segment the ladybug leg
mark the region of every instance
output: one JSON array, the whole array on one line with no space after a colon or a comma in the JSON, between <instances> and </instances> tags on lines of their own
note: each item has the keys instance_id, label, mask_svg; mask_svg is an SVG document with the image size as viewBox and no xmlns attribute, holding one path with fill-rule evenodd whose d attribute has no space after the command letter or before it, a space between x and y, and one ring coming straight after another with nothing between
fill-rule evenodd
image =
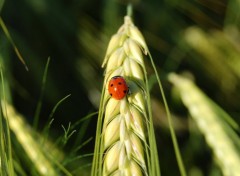
<instances>
[{"instance_id":1,"label":"ladybug leg","mask_svg":"<svg viewBox=\"0 0 240 176\"><path fill-rule=\"evenodd\" d=\"M118 75L113 77L112 78L112 79L116 79L120 77L122 77Z\"/></svg>"},{"instance_id":2,"label":"ladybug leg","mask_svg":"<svg viewBox=\"0 0 240 176\"><path fill-rule=\"evenodd\" d=\"M126 93L129 95L131 95L132 92L131 91L128 85L128 89Z\"/></svg>"}]
</instances>

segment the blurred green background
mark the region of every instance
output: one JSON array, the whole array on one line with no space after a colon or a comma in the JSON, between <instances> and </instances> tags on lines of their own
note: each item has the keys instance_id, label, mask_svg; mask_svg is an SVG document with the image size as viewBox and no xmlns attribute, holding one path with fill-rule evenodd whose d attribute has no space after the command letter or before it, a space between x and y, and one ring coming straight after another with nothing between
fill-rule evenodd
<instances>
[{"instance_id":1,"label":"blurred green background","mask_svg":"<svg viewBox=\"0 0 240 176\"><path fill-rule=\"evenodd\" d=\"M18 59L11 45L1 29L0 34L0 52L6 78L10 86L12 101L16 109L23 114L29 123L33 125L33 119L41 92L43 74L48 57L51 58L43 97L38 130L42 131L53 108L59 100L71 93L71 96L63 102L55 112L50 134L52 139L64 133L61 125L68 126L69 122L73 124L82 118L98 109L104 71L101 66L110 37L115 33L123 22L123 18L126 14L127 0L97 0L93 1L81 0L5 0L0 13L10 32L29 69L27 72ZM240 61L239 2L235 0L210 1L206 0L183 1L171 0L152 0L146 1L134 0L133 5L133 17L135 23L143 33L161 77L163 86L174 118L174 123L185 165L189 174L194 176L209 175L221 175L219 168L215 163L211 151L207 146L203 137L195 128L191 130L192 123L186 109L176 97L171 85L167 80L167 74L171 72L184 73L191 77L200 88L235 119L239 124L240 98ZM151 86L153 109L162 175L180 175L177 166L160 93L157 87L155 77L149 61L146 60ZM97 117L96 115L89 119L85 120L81 126L75 126L77 131L63 149L66 155L71 148L72 144L79 145L95 135ZM94 146L94 140L90 141L79 151L80 155L92 153ZM91 166L86 166L83 170L89 170ZM92 158L88 157L88 164ZM76 163L74 170L78 167Z\"/></svg>"}]
</instances>

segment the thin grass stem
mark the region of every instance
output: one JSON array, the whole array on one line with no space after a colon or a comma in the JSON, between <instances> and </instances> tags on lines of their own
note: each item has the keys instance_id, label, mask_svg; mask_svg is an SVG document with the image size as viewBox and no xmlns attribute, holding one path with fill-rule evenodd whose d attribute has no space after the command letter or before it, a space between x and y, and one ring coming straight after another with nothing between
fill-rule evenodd
<instances>
[{"instance_id":1,"label":"thin grass stem","mask_svg":"<svg viewBox=\"0 0 240 176\"><path fill-rule=\"evenodd\" d=\"M186 176L186 172L181 155L180 153L178 144L176 136L173 125L172 120L171 114L166 99L164 92L158 72L152 58L151 54L149 54L150 60L154 70L158 83L159 87L163 100L167 115L167 117L169 125L170 133L172 138L174 149L176 156L177 161L180 171L181 176Z\"/></svg>"},{"instance_id":2,"label":"thin grass stem","mask_svg":"<svg viewBox=\"0 0 240 176\"><path fill-rule=\"evenodd\" d=\"M48 70L50 61L50 56L47 60L47 61L44 72L42 82L41 90L39 99L37 105L34 117L33 126L35 130L37 129L39 121L41 109L42 108L42 104L45 88L46 82Z\"/></svg>"},{"instance_id":3,"label":"thin grass stem","mask_svg":"<svg viewBox=\"0 0 240 176\"><path fill-rule=\"evenodd\" d=\"M29 70L24 60L17 47L16 46L16 45L11 36L1 16L0 17L0 25L2 28L6 36L10 42L13 47L16 54L18 58L24 66L27 71Z\"/></svg>"}]
</instances>

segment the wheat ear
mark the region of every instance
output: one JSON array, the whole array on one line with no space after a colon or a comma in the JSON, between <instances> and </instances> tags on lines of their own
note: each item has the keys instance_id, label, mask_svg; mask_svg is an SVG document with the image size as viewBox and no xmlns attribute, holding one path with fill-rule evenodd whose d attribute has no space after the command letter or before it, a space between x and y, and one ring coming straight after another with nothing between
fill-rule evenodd
<instances>
[{"instance_id":1,"label":"wheat ear","mask_svg":"<svg viewBox=\"0 0 240 176\"><path fill-rule=\"evenodd\" d=\"M37 143L33 137L33 132L26 124L23 119L24 119L14 108L14 107L9 104L5 101L1 101L0 107L1 106L2 106L4 118L8 118L10 129L12 130L16 137L18 141L22 146L27 155L32 162L38 173L43 176L49 175L53 176L57 176L58 174L52 164L44 154L41 148L38 143Z\"/></svg>"},{"instance_id":2,"label":"wheat ear","mask_svg":"<svg viewBox=\"0 0 240 176\"><path fill-rule=\"evenodd\" d=\"M182 77L173 73L169 75L169 79L180 92L181 99L188 109L192 117L196 123L199 129L205 137L208 144L212 149L218 164L219 164L224 176L238 176L240 173L240 157L239 153L240 145L240 141L238 136L224 119L225 117L232 126L237 126L233 121L229 119L228 115L219 107L215 104L196 87L189 79Z\"/></svg>"},{"instance_id":3,"label":"wheat ear","mask_svg":"<svg viewBox=\"0 0 240 176\"><path fill-rule=\"evenodd\" d=\"M160 175L157 150L153 128L148 88L146 73L143 59L145 54L147 56L148 50L145 41L140 31L134 25L130 17L126 16L124 19L124 23L119 29L117 33L113 35L109 43L106 55L102 67L106 66L103 93L99 116L97 134L101 134L98 139L96 139L94 159L92 171L92 175L115 176L127 176L138 175L136 176L147 175L156 176ZM108 83L113 76L121 76L125 78L131 93L122 99L118 101L110 96L107 90Z\"/></svg>"}]
</instances>

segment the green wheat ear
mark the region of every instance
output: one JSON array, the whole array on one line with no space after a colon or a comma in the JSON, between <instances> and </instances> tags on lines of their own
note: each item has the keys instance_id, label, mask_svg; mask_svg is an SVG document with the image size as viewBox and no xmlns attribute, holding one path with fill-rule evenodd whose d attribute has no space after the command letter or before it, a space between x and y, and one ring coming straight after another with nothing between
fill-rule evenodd
<instances>
[{"instance_id":1,"label":"green wheat ear","mask_svg":"<svg viewBox=\"0 0 240 176\"><path fill-rule=\"evenodd\" d=\"M201 132L205 136L206 141L213 151L215 158L217 162L220 166L220 168L225 176L238 176L240 173L240 139L237 135L232 128L239 129L238 125L232 120L230 116L219 107L204 94L193 82L188 79L173 73L169 75L169 81L179 90L181 99L186 107L187 107L190 114Z\"/></svg>"},{"instance_id":2,"label":"green wheat ear","mask_svg":"<svg viewBox=\"0 0 240 176\"><path fill-rule=\"evenodd\" d=\"M125 16L124 23L119 29L117 33L113 35L109 43L105 58L102 66L106 68L104 82L97 127L95 149L92 170L92 176L133 176L131 175L144 176L148 175L152 176L156 176L160 175L160 172L154 132L153 127L149 93L147 81L146 70L144 63L144 55L148 55L148 49L142 34L134 24L129 16ZM107 88L109 80L113 77L118 75L124 77L132 93L121 100L116 100L109 95Z\"/></svg>"}]
</instances>

